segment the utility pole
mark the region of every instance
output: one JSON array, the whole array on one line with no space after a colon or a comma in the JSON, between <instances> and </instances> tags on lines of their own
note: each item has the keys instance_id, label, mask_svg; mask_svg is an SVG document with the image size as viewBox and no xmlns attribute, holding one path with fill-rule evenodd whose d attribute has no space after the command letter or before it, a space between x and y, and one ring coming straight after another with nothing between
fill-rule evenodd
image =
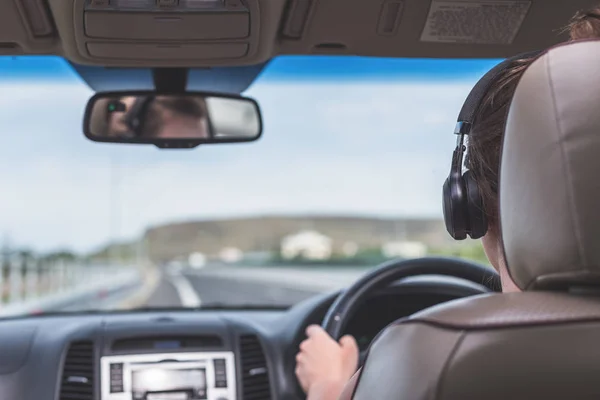
<instances>
[{"instance_id":1,"label":"utility pole","mask_svg":"<svg viewBox=\"0 0 600 400\"><path fill-rule=\"evenodd\" d=\"M110 199L109 203L110 211L110 223L109 258L111 264L117 264L120 260L120 252L117 245L120 228L120 192L119 194L120 186L119 165L117 155L113 152L110 159L110 186L109 191Z\"/></svg>"},{"instance_id":2,"label":"utility pole","mask_svg":"<svg viewBox=\"0 0 600 400\"><path fill-rule=\"evenodd\" d=\"M0 263L0 308L4 302L8 301L6 292L7 286L8 276L9 276L8 272L10 267L9 262L9 243L8 236L5 232L3 239L2 246L2 251Z\"/></svg>"}]
</instances>

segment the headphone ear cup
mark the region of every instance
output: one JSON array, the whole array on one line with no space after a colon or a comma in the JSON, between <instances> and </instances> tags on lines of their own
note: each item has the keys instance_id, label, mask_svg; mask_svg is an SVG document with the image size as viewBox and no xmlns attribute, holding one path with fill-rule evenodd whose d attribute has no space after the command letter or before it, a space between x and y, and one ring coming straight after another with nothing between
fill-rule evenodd
<instances>
[{"instance_id":1,"label":"headphone ear cup","mask_svg":"<svg viewBox=\"0 0 600 400\"><path fill-rule=\"evenodd\" d=\"M481 194L473 173L469 170L464 173L462 178L465 186L467 199L467 210L468 218L469 236L473 239L478 239L484 236L489 228Z\"/></svg>"},{"instance_id":2,"label":"headphone ear cup","mask_svg":"<svg viewBox=\"0 0 600 400\"><path fill-rule=\"evenodd\" d=\"M462 240L466 239L469 228L466 188L462 176L459 174L451 172L443 186L443 211L446 228L449 234L456 240Z\"/></svg>"}]
</instances>

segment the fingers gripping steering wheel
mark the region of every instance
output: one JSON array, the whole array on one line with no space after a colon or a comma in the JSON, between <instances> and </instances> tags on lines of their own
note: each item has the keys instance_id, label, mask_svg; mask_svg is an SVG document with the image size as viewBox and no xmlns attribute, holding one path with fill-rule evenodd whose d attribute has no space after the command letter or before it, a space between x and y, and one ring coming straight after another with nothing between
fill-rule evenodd
<instances>
[{"instance_id":1,"label":"fingers gripping steering wheel","mask_svg":"<svg viewBox=\"0 0 600 400\"><path fill-rule=\"evenodd\" d=\"M349 319L360 305L376 290L385 287L402 278L419 275L445 275L464 279L481 285L495 292L501 292L500 279L496 271L489 267L459 259L436 257L423 258L406 260L395 260L385 263L369 272L340 294L329 309L321 325L328 334L337 341L341 338L343 330Z\"/></svg>"}]
</instances>

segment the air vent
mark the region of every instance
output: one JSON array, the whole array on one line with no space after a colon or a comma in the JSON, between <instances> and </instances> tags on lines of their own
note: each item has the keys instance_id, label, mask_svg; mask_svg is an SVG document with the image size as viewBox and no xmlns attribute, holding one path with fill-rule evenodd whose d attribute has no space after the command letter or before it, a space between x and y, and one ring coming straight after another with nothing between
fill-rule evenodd
<instances>
[{"instance_id":1,"label":"air vent","mask_svg":"<svg viewBox=\"0 0 600 400\"><path fill-rule=\"evenodd\" d=\"M115 340L112 345L112 350L116 352L120 352L138 350L165 350L184 349L188 350L193 349L219 348L223 346L223 341L219 336L211 335L197 335L193 336L153 336L137 337Z\"/></svg>"},{"instance_id":2,"label":"air vent","mask_svg":"<svg viewBox=\"0 0 600 400\"><path fill-rule=\"evenodd\" d=\"M244 335L240 337L241 362L242 372L242 387L244 400L271 400L271 394L267 363L264 352L259 340L256 335Z\"/></svg>"},{"instance_id":3,"label":"air vent","mask_svg":"<svg viewBox=\"0 0 600 400\"><path fill-rule=\"evenodd\" d=\"M78 341L72 343L68 349L64 363L59 400L93 400L94 396L94 346L92 341Z\"/></svg>"}]
</instances>

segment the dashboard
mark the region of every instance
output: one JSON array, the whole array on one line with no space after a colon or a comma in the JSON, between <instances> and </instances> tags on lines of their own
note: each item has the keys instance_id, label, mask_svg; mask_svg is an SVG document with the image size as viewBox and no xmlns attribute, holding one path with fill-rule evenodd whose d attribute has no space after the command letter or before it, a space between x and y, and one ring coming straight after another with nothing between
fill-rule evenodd
<instances>
[{"instance_id":1,"label":"dashboard","mask_svg":"<svg viewBox=\"0 0 600 400\"><path fill-rule=\"evenodd\" d=\"M39 400L236 400L303 399L302 392L294 376L295 356L307 325L314 323L319 324L338 293L331 293L313 297L287 310L254 310L103 312L88 314L52 315L0 320L0 399ZM397 319L441 302L488 292L485 287L460 279L447 277L423 276L404 279L373 294L351 317L345 331L356 338L362 350L366 349L376 334L387 325Z\"/></svg>"}]
</instances>

